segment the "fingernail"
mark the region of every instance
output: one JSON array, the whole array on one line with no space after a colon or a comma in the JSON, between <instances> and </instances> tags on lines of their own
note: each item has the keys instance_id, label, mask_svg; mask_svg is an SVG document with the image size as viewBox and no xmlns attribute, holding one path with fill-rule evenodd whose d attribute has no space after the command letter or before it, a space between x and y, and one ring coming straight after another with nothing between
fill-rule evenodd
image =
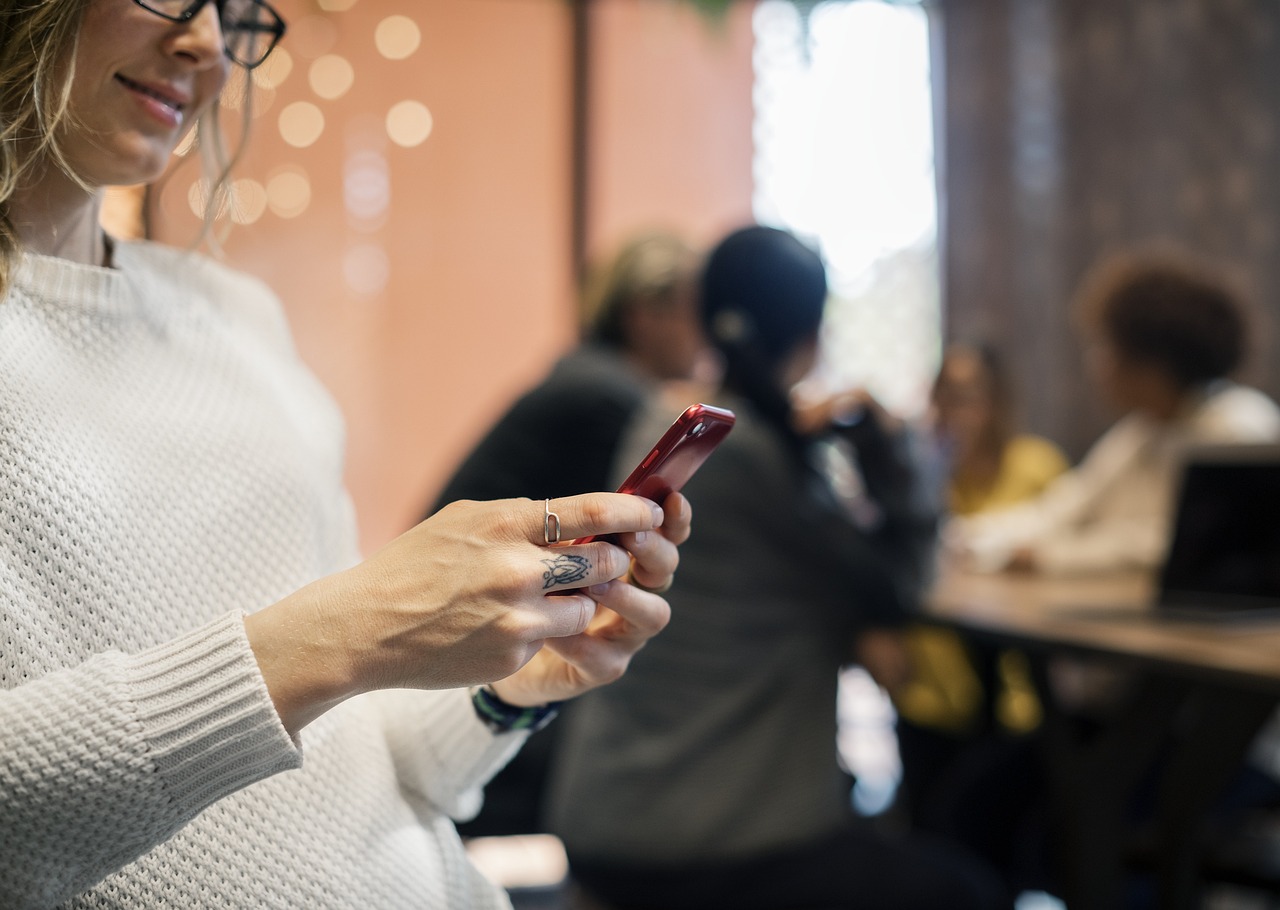
<instances>
[{"instance_id":1,"label":"fingernail","mask_svg":"<svg viewBox=\"0 0 1280 910\"><path fill-rule=\"evenodd\" d=\"M611 586L611 582L607 582L603 583L599 583L589 586L587 590L588 595L592 597L601 597L608 593Z\"/></svg>"},{"instance_id":2,"label":"fingernail","mask_svg":"<svg viewBox=\"0 0 1280 910\"><path fill-rule=\"evenodd\" d=\"M639 531L634 534L635 546L641 546L646 542L647 538L651 532L645 531Z\"/></svg>"},{"instance_id":3,"label":"fingernail","mask_svg":"<svg viewBox=\"0 0 1280 910\"><path fill-rule=\"evenodd\" d=\"M654 527L660 527L664 520L664 514L663 509L656 504L650 503L653 511L654 523Z\"/></svg>"}]
</instances>

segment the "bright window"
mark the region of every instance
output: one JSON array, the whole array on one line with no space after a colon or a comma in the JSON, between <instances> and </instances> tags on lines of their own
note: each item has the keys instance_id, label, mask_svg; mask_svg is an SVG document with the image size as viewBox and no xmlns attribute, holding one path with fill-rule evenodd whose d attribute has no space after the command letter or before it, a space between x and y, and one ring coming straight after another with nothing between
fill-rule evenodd
<instances>
[{"instance_id":1,"label":"bright window","mask_svg":"<svg viewBox=\"0 0 1280 910\"><path fill-rule=\"evenodd\" d=\"M805 5L781 0L764 0L755 11L755 216L762 223L788 228L817 246L827 263L831 287L822 378L835 388L864 384L892 410L907 416L922 411L940 352L937 221L928 20L919 5L868 0L818 3L804 16Z\"/></svg>"}]
</instances>

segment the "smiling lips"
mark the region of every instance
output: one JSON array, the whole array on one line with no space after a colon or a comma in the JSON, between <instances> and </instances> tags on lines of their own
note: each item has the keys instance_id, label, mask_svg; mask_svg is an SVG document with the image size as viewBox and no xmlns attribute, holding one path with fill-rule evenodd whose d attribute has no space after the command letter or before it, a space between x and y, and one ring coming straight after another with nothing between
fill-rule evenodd
<instances>
[{"instance_id":1,"label":"smiling lips","mask_svg":"<svg viewBox=\"0 0 1280 910\"><path fill-rule=\"evenodd\" d=\"M187 99L162 92L154 87L137 82L117 73L116 79L127 88L141 97L145 107L158 119L172 126L182 125L183 112Z\"/></svg>"}]
</instances>

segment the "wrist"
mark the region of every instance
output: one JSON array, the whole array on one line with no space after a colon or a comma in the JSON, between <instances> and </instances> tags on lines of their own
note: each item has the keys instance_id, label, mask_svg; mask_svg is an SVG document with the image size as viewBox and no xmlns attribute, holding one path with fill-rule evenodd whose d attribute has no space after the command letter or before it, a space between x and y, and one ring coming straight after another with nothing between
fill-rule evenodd
<instances>
[{"instance_id":1,"label":"wrist","mask_svg":"<svg viewBox=\"0 0 1280 910\"><path fill-rule=\"evenodd\" d=\"M548 724L558 713L563 702L549 702L532 706L514 705L504 700L491 684L471 689L472 704L478 718L494 733L521 731L536 732Z\"/></svg>"},{"instance_id":2,"label":"wrist","mask_svg":"<svg viewBox=\"0 0 1280 910\"><path fill-rule=\"evenodd\" d=\"M296 736L307 724L360 690L352 662L335 637L318 634L330 627L315 615L314 605L306 599L308 593L314 594L313 586L308 586L285 600L244 618L246 635L269 693L283 724L291 735Z\"/></svg>"}]
</instances>

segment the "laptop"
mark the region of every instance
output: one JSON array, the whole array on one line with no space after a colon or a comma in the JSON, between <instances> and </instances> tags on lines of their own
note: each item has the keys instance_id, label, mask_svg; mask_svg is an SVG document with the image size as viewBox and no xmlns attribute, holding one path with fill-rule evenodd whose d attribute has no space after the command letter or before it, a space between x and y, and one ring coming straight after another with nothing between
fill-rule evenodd
<instances>
[{"instance_id":1,"label":"laptop","mask_svg":"<svg viewBox=\"0 0 1280 910\"><path fill-rule=\"evenodd\" d=\"M1156 612L1181 618L1232 619L1280 615L1280 445L1246 445L1198 447L1188 453L1184 465L1169 549L1160 573Z\"/></svg>"}]
</instances>

